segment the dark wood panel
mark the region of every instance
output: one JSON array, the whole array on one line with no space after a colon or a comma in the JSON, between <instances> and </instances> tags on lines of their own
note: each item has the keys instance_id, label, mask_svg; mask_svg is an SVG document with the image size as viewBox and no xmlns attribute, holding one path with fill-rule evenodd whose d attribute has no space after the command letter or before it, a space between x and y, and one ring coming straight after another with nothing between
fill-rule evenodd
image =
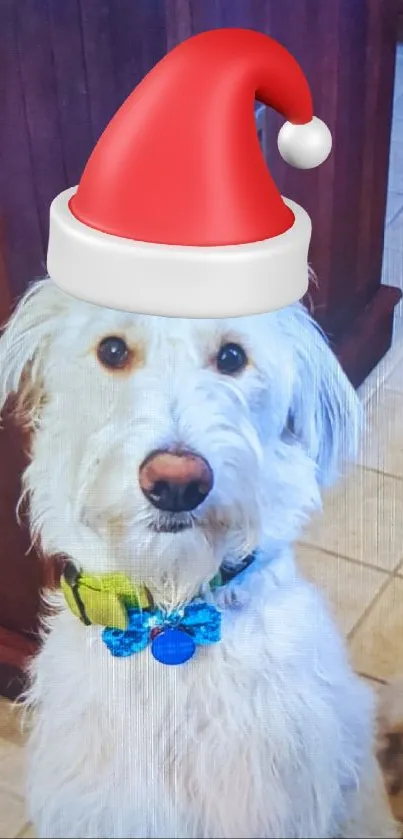
<instances>
[{"instance_id":1,"label":"dark wood panel","mask_svg":"<svg viewBox=\"0 0 403 839\"><path fill-rule=\"evenodd\" d=\"M9 281L4 254L5 254L5 230L4 217L0 215L0 327L7 321L11 313L12 307L12 299Z\"/></svg>"},{"instance_id":2,"label":"dark wood panel","mask_svg":"<svg viewBox=\"0 0 403 839\"><path fill-rule=\"evenodd\" d=\"M325 4L316 4L312 16L304 16L301 9L294 17L292 0L283 0L282 4L270 4L267 19L268 30L291 50L301 63L311 83L316 113L330 125L334 139L334 149L328 161L315 172L295 172L280 160L276 146L276 135L281 121L273 114L268 115L270 166L283 193L303 204L309 210L313 223L313 231L310 258L319 280L319 288L312 291L318 318L329 332L338 338L346 331L374 294L380 283L384 219L386 202L397 18L395 0L356 0L353 6L348 0L330 0ZM310 9L311 2L300 5Z\"/></svg>"},{"instance_id":3,"label":"dark wood panel","mask_svg":"<svg viewBox=\"0 0 403 839\"><path fill-rule=\"evenodd\" d=\"M164 8L160 0L148 0L148 2L133 3L132 0L122 0L117 4L111 3L110 10L110 19L112 50L115 71L117 91L119 104L124 101L144 75L163 57L167 49Z\"/></svg>"},{"instance_id":4,"label":"dark wood panel","mask_svg":"<svg viewBox=\"0 0 403 839\"><path fill-rule=\"evenodd\" d=\"M19 698L21 694L27 686L26 669L28 661L36 652L38 647L37 642L24 637L17 633L11 632L6 630L0 626L0 696L4 696L14 701Z\"/></svg>"},{"instance_id":5,"label":"dark wood panel","mask_svg":"<svg viewBox=\"0 0 403 839\"><path fill-rule=\"evenodd\" d=\"M360 2L355 4L355 13L349 15L347 6L351 0L339 0L339 19L337 51L337 68L338 92L334 141L334 176L331 186L332 202L335 209L331 247L332 256L328 289L327 308L338 312L347 308L358 291L360 282L359 277L360 267L357 260L358 231L361 224L360 211L360 185L365 147L365 109L366 97L369 90L365 54L369 8L369 4ZM385 149L385 197L387 185L387 154ZM321 232L315 230L316 236Z\"/></svg>"},{"instance_id":6,"label":"dark wood panel","mask_svg":"<svg viewBox=\"0 0 403 839\"><path fill-rule=\"evenodd\" d=\"M79 0L80 8L80 22L82 37L82 44L86 73L86 91L90 112L92 139L93 144L95 143L114 113L119 98L116 86L115 71L112 54L112 49L110 19L110 6L108 0ZM77 138L76 142L81 142Z\"/></svg>"},{"instance_id":7,"label":"dark wood panel","mask_svg":"<svg viewBox=\"0 0 403 839\"><path fill-rule=\"evenodd\" d=\"M66 180L62 149L61 133L54 67L54 59L50 34L49 10L47 2L38 3L37 0L18 0L16 6L17 37L19 61L19 69L25 113L27 137L31 156L34 186L43 252L46 253L48 233L49 206L54 197L66 187Z\"/></svg>"},{"instance_id":8,"label":"dark wood panel","mask_svg":"<svg viewBox=\"0 0 403 839\"><path fill-rule=\"evenodd\" d=\"M22 450L20 434L6 415L0 437L0 461L2 465L0 472L0 530L1 534L0 557L0 625L7 630L29 634L35 632L38 627L37 619L39 607L39 590L44 582L44 569L35 552L30 549L30 539L26 523L17 527L16 516L16 509L20 491L20 476L26 464L26 459Z\"/></svg>"},{"instance_id":9,"label":"dark wood panel","mask_svg":"<svg viewBox=\"0 0 403 839\"><path fill-rule=\"evenodd\" d=\"M282 42L295 56L300 63L310 82L316 114L328 124L334 138L337 131L337 121L336 117L340 83L338 69L338 32L340 16L340 8L337 2L299 4L296 9L291 0L285 0L285 6L272 3L267 4L265 26L268 33ZM282 123L281 117L269 110L267 114L268 158L270 167L282 193L302 204L310 214L313 224L313 234L309 257L319 281L318 286L311 287L311 296L318 319L324 323L330 293L332 258L332 239L334 227L334 204L333 187L335 179L336 163L334 150L326 162L316 170L307 171L295 171L281 160L277 147L277 135Z\"/></svg>"},{"instance_id":10,"label":"dark wood panel","mask_svg":"<svg viewBox=\"0 0 403 839\"><path fill-rule=\"evenodd\" d=\"M87 82L81 23L81 12L79 0L71 0L64 2L57 0L48 0L49 14L49 30L50 46L53 57L55 85L57 98L62 151L66 185L73 185L78 182L93 145L93 138L91 126L89 98L87 92ZM70 72L73 66L75 72Z\"/></svg>"},{"instance_id":11,"label":"dark wood panel","mask_svg":"<svg viewBox=\"0 0 403 839\"><path fill-rule=\"evenodd\" d=\"M397 289L381 285L366 307L355 320L350 330L345 331L342 339L334 348L341 364L348 371L350 380L356 388L360 385L378 362L389 349L393 326L393 311L402 294Z\"/></svg>"},{"instance_id":12,"label":"dark wood panel","mask_svg":"<svg viewBox=\"0 0 403 839\"><path fill-rule=\"evenodd\" d=\"M7 266L11 292L13 296L20 294L35 274L41 274L44 269L44 252L38 216L38 203L35 191L33 167L27 124L23 88L20 71L20 60L18 36L17 7L15 0L2 0L0 11L0 207L4 223L5 249L4 257Z\"/></svg>"},{"instance_id":13,"label":"dark wood panel","mask_svg":"<svg viewBox=\"0 0 403 839\"><path fill-rule=\"evenodd\" d=\"M86 90L90 113L93 143L97 140L114 113L140 80L165 53L167 48L164 4L158 0L150 0L139 2L128 0L119 0L115 2L108 0L80 0L80 10L82 41L86 72ZM81 143L81 139L76 136L75 143ZM69 68L69 63L65 63L65 70Z\"/></svg>"},{"instance_id":14,"label":"dark wood panel","mask_svg":"<svg viewBox=\"0 0 403 839\"><path fill-rule=\"evenodd\" d=\"M194 11L189 0L165 0L164 5L165 11L166 33L166 49L169 50L190 36L194 30L194 17L197 13L198 5ZM206 7L212 0L206 0ZM218 17L216 17L217 22L216 26L219 27Z\"/></svg>"}]
</instances>

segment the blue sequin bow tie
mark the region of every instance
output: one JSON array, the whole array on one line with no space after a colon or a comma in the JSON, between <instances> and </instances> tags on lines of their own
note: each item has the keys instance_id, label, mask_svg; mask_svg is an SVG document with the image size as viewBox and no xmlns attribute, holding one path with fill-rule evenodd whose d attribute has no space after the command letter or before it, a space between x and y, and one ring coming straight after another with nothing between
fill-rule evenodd
<instances>
[{"instance_id":1,"label":"blue sequin bow tie","mask_svg":"<svg viewBox=\"0 0 403 839\"><path fill-rule=\"evenodd\" d=\"M125 657L141 651L151 644L151 652L154 658L161 663L169 665L176 665L184 663L193 657L197 646L204 646L218 642L221 638L221 614L215 606L200 600L194 600L183 609L169 613L165 613L158 609L140 611L134 608L128 608L128 629L122 630L106 627L102 633L102 638L112 655L119 657Z\"/></svg>"}]
</instances>

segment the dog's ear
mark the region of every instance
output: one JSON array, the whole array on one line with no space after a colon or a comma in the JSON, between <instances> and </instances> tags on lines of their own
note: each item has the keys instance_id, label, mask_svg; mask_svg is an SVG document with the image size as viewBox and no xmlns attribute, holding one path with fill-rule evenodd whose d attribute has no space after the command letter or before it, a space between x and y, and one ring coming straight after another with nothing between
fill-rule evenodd
<instances>
[{"instance_id":1,"label":"dog's ear","mask_svg":"<svg viewBox=\"0 0 403 839\"><path fill-rule=\"evenodd\" d=\"M43 363L47 349L56 325L56 320L60 312L61 293L50 280L44 279L32 285L17 305L0 338L0 412L11 394L15 396L14 411L19 422L29 428L34 426L39 414L44 397L43 378Z\"/></svg>"},{"instance_id":2,"label":"dog's ear","mask_svg":"<svg viewBox=\"0 0 403 839\"><path fill-rule=\"evenodd\" d=\"M293 343L295 363L292 402L290 408L289 421L291 432L308 451L317 464L319 482L322 486L330 484L337 476L343 464L352 459L356 454L361 423L361 408L357 395L343 371L320 328L301 305L290 308L285 327Z\"/></svg>"}]
</instances>

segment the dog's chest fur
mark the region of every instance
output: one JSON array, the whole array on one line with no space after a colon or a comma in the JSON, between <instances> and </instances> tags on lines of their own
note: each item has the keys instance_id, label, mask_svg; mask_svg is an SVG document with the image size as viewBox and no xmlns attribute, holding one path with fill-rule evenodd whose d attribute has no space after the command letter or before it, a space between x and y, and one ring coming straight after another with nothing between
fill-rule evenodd
<instances>
[{"instance_id":1,"label":"dog's chest fur","mask_svg":"<svg viewBox=\"0 0 403 839\"><path fill-rule=\"evenodd\" d=\"M38 705L31 744L30 798L33 816L42 836L87 837L291 837L336 835L354 789L354 780L367 756L362 749L370 743L371 709L365 690L348 668L339 638L314 591L295 576L281 582L267 574L250 576L250 594L242 608L225 611L222 643L199 651L187 665L169 668L153 660L150 650L126 659L114 659L103 645L98 627L84 628L66 611L58 617L38 659L32 697Z\"/></svg>"}]
</instances>

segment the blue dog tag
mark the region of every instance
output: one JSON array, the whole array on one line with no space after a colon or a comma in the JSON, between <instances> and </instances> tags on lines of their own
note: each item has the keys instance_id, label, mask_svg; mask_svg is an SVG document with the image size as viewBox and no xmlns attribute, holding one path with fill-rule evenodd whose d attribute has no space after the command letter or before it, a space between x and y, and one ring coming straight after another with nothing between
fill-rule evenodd
<instances>
[{"instance_id":1,"label":"blue dog tag","mask_svg":"<svg viewBox=\"0 0 403 839\"><path fill-rule=\"evenodd\" d=\"M151 651L154 658L161 663L168 665L176 665L184 663L190 659L194 655L196 647L194 640L188 633L179 629L167 627L162 630L154 639L151 646Z\"/></svg>"}]
</instances>

